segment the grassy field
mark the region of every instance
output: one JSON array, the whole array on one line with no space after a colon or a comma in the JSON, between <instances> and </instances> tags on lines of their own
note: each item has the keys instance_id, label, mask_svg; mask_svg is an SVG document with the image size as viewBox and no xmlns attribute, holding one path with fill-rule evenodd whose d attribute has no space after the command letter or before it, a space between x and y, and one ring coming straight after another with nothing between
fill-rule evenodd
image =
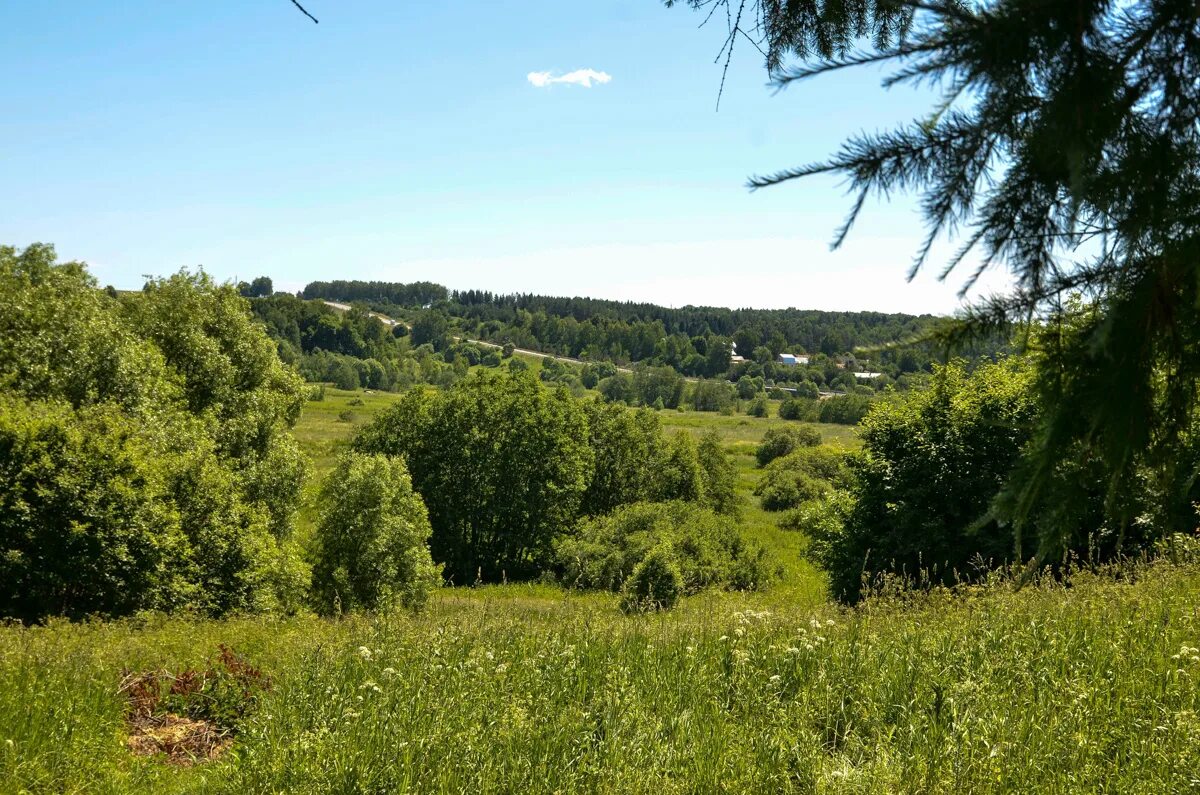
<instances>
[{"instance_id":1,"label":"grassy field","mask_svg":"<svg viewBox=\"0 0 1200 795\"><path fill-rule=\"evenodd\" d=\"M41 793L744 792L1176 792L1200 790L1200 564L1129 564L1116 576L1079 573L1066 583L1043 582L1018 589L1005 579L957 593L881 595L851 610L827 602L823 576L801 557L804 535L781 530L754 499L754 444L779 419L663 411L667 430L718 431L738 466L742 533L767 545L786 570L784 580L763 593L701 593L666 615L624 616L612 596L528 584L441 590L421 615L396 612L325 620L310 616L213 621L178 617L0 629L0 791ZM129 752L130 700L119 689L129 671L177 672L210 665L222 643L262 670L269 682L240 723L234 743L213 761L184 767ZM397 396L327 390L323 402L308 402L295 432L319 479L355 429ZM819 426L827 444L857 445L849 427Z\"/></svg>"},{"instance_id":2,"label":"grassy field","mask_svg":"<svg viewBox=\"0 0 1200 795\"><path fill-rule=\"evenodd\" d=\"M1079 575L1068 587L1045 585L1015 590L1002 583L961 594L878 600L850 612L794 598L713 594L696 597L668 616L624 617L609 597L522 586L442 591L423 615L392 614L327 622L310 617L191 622L181 618L0 630L0 790L7 792L304 793L477 792L1065 792L1174 793L1200 787L1200 647L1199 569L1161 565L1114 578ZM227 643L265 670L271 681L229 751L213 762L184 769L128 753L124 743L124 700L117 690L124 669L198 666Z\"/></svg>"}]
</instances>

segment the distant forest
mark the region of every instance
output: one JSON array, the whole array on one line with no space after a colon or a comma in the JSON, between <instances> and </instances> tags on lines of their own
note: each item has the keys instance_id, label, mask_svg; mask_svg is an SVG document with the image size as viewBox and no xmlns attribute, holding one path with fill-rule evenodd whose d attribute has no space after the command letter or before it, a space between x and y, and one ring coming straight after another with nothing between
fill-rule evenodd
<instances>
[{"instance_id":1,"label":"distant forest","mask_svg":"<svg viewBox=\"0 0 1200 795\"><path fill-rule=\"evenodd\" d=\"M927 336L942 319L933 315L788 309L769 310L687 306L672 308L659 305L588 298L495 293L477 290L452 291L431 282L397 283L341 280L309 283L301 293L304 298L366 303L376 311L410 318L422 310L456 318L456 325L465 333L481 339L577 358L626 364L639 362L670 366L689 376L744 375L740 370L781 380L784 373L773 365L781 352L818 355L894 377L925 370L945 356L928 345L887 347ZM1000 341L957 352L972 358L993 355L1005 345ZM730 360L735 353L747 360L747 367L739 368Z\"/></svg>"}]
</instances>

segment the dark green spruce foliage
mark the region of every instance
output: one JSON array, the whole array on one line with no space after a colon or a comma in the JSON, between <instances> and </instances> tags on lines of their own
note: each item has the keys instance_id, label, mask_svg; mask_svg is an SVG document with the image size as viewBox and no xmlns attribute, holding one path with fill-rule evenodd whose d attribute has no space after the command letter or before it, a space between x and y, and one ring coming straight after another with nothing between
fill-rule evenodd
<instances>
[{"instance_id":1,"label":"dark green spruce foliage","mask_svg":"<svg viewBox=\"0 0 1200 795\"><path fill-rule=\"evenodd\" d=\"M1016 278L1013 289L980 302L940 336L950 344L1025 325L1031 318L1070 329L1043 350L1036 385L1043 408L1020 467L1002 482L1001 512L1019 533L1036 530L1043 559L1070 545L1080 525L1041 521L1041 507L1059 501L1058 488L1078 491L1087 485L1063 481L1058 474L1084 460L1102 469L1105 521L1119 527L1137 520L1126 495L1149 490L1159 501L1152 511L1157 536L1194 529L1196 519L1186 505L1198 472L1194 436L1200 368L1200 86L1195 3L1185 0L1132 3L1005 0L912 4L885 2L743 3L726 42L739 42L739 27L766 51L767 67L780 86L865 63L892 68L884 83L934 87L929 112L893 131L852 136L831 159L750 181L757 188L815 174L839 174L847 179L855 201L834 243L844 240L869 195L918 194L929 233L910 267L914 273L925 264L939 237L958 238L958 252L942 265L943 275L963 263L971 270L967 286L987 267L1005 268ZM1084 311L1068 297L1083 294L1093 305ZM791 69L784 62L793 56L814 62ZM689 0L689 4L711 14L709 0ZM871 38L872 51L855 50L863 36Z\"/></svg>"},{"instance_id":2,"label":"dark green spruce foliage","mask_svg":"<svg viewBox=\"0 0 1200 795\"><path fill-rule=\"evenodd\" d=\"M765 587L773 576L764 550L743 541L733 521L696 505L679 502L664 503L638 503L621 507L607 516L594 518L581 523L576 533L561 540L556 546L556 558L562 581L569 586L616 591L622 590L642 562L653 554L666 558L652 565L659 570L667 563L677 567L682 577L683 593L692 594L712 585L741 591Z\"/></svg>"},{"instance_id":3,"label":"dark green spruce foliage","mask_svg":"<svg viewBox=\"0 0 1200 795\"><path fill-rule=\"evenodd\" d=\"M53 248L36 244L21 251L0 246L0 532L0 614L34 622L48 616L121 615L140 609L185 607L217 614L238 610L283 609L297 605L307 577L288 541L304 468L287 428L296 420L302 401L301 381L279 363L273 344L251 318L245 301L232 286L218 286L205 276L182 273L148 283L142 292L117 298L99 289L80 263L56 264Z\"/></svg>"}]
</instances>

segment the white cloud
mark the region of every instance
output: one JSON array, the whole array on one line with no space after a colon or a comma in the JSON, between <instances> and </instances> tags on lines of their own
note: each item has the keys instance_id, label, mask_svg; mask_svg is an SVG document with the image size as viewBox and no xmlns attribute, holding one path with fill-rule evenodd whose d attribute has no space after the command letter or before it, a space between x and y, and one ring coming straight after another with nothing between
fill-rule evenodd
<instances>
[{"instance_id":1,"label":"white cloud","mask_svg":"<svg viewBox=\"0 0 1200 795\"><path fill-rule=\"evenodd\" d=\"M534 72L528 73L527 78L532 85L539 88L547 87L557 83L578 85L585 88L590 88L594 83L605 84L611 81L611 75L605 72L592 69L580 69L558 76L553 76L550 71Z\"/></svg>"}]
</instances>

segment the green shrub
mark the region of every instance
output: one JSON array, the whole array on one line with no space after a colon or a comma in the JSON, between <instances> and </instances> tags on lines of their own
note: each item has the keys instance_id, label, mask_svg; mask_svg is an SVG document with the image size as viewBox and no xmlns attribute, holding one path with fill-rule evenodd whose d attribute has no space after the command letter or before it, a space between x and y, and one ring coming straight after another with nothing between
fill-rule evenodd
<instances>
[{"instance_id":1,"label":"green shrub","mask_svg":"<svg viewBox=\"0 0 1200 795\"><path fill-rule=\"evenodd\" d=\"M850 477L845 454L838 450L824 447L801 447L788 455L770 462L764 475L755 486L755 494L762 498L762 505L766 510L779 511L795 508L804 502L823 498L833 489L847 487Z\"/></svg>"},{"instance_id":2,"label":"green shrub","mask_svg":"<svg viewBox=\"0 0 1200 795\"><path fill-rule=\"evenodd\" d=\"M911 393L899 400L877 403L862 425L863 452L851 459L853 506L841 530L822 540L815 554L830 574L833 592L839 599L854 600L859 596L862 577L895 571L916 577L920 571L930 582L951 582L972 573L976 562L997 566L1012 557L1014 541L1011 528L990 518L989 507L1031 436L1038 410L1031 389L1032 369L1014 358L968 372L959 362L936 369L931 388Z\"/></svg>"},{"instance_id":3,"label":"green shrub","mask_svg":"<svg viewBox=\"0 0 1200 795\"><path fill-rule=\"evenodd\" d=\"M680 500L702 502L705 497L705 474L700 463L697 445L690 433L680 429L670 438L658 475L659 490L658 500Z\"/></svg>"},{"instance_id":4,"label":"green shrub","mask_svg":"<svg viewBox=\"0 0 1200 795\"><path fill-rule=\"evenodd\" d=\"M721 443L720 435L711 429L702 436L697 446L697 457L701 472L704 504L716 512L730 514L738 512L739 500L736 490L737 480L736 469Z\"/></svg>"},{"instance_id":5,"label":"green shrub","mask_svg":"<svg viewBox=\"0 0 1200 795\"><path fill-rule=\"evenodd\" d=\"M724 381L702 379L692 385L691 401L695 410L699 411L716 412L732 411L736 394L734 386Z\"/></svg>"},{"instance_id":6,"label":"green shrub","mask_svg":"<svg viewBox=\"0 0 1200 795\"><path fill-rule=\"evenodd\" d=\"M766 431L761 442L755 452L758 467L764 467L772 461L788 454L801 447L812 447L819 446L823 440L820 434L816 429L807 427L786 427L784 428L771 428Z\"/></svg>"},{"instance_id":7,"label":"green shrub","mask_svg":"<svg viewBox=\"0 0 1200 795\"><path fill-rule=\"evenodd\" d=\"M637 564L622 590L621 608L625 613L646 612L670 609L676 604L684 589L683 577L673 558L672 550L661 546L652 550Z\"/></svg>"},{"instance_id":8,"label":"green shrub","mask_svg":"<svg viewBox=\"0 0 1200 795\"><path fill-rule=\"evenodd\" d=\"M309 387L306 395L306 399L311 402L322 402L325 398L325 384L316 384Z\"/></svg>"},{"instance_id":9,"label":"green shrub","mask_svg":"<svg viewBox=\"0 0 1200 795\"><path fill-rule=\"evenodd\" d=\"M2 396L0 410L0 614L29 622L56 615L80 618L90 614L121 615L160 604L171 582L163 573L171 548L181 542L179 526L164 498L165 485L156 465L154 446L132 421L113 408L94 408L77 414L64 404L29 403Z\"/></svg>"},{"instance_id":10,"label":"green shrub","mask_svg":"<svg viewBox=\"0 0 1200 795\"><path fill-rule=\"evenodd\" d=\"M568 586L614 591L622 591L638 565L656 548L669 549L682 578L684 593L692 594L711 586L740 590L761 589L769 583L772 574L764 549L744 542L733 521L702 507L682 502L640 503L620 507L610 515L583 521L574 533L557 541L556 552L560 580Z\"/></svg>"},{"instance_id":11,"label":"green shrub","mask_svg":"<svg viewBox=\"0 0 1200 795\"><path fill-rule=\"evenodd\" d=\"M409 473L402 459L354 452L344 454L326 480L320 496L321 514L317 523L313 567L313 595L318 608L325 613L355 609L375 609L393 600L409 607L421 607L439 579L439 568L433 565L428 546L431 529L426 508L419 495L413 491Z\"/></svg>"},{"instance_id":12,"label":"green shrub","mask_svg":"<svg viewBox=\"0 0 1200 795\"><path fill-rule=\"evenodd\" d=\"M747 415L755 417L767 417L769 414L769 404L765 395L759 395L752 400L748 405L746 411Z\"/></svg>"},{"instance_id":13,"label":"green shrub","mask_svg":"<svg viewBox=\"0 0 1200 795\"><path fill-rule=\"evenodd\" d=\"M824 423L854 425L859 423L866 415L875 401L869 394L838 395L819 401L817 419Z\"/></svg>"},{"instance_id":14,"label":"green shrub","mask_svg":"<svg viewBox=\"0 0 1200 795\"><path fill-rule=\"evenodd\" d=\"M801 398L787 397L781 403L778 409L778 415L781 419L817 421L819 417L818 401Z\"/></svg>"},{"instance_id":15,"label":"green shrub","mask_svg":"<svg viewBox=\"0 0 1200 795\"><path fill-rule=\"evenodd\" d=\"M304 383L279 360L276 348L233 287L184 272L148 282L141 292L114 297L99 289L79 263L56 264L52 247L32 246L21 252L0 246L0 539L0 614L36 621L51 616L122 615L141 609L187 608L214 614L293 607L305 572L289 540L305 466L288 431L304 403Z\"/></svg>"}]
</instances>

